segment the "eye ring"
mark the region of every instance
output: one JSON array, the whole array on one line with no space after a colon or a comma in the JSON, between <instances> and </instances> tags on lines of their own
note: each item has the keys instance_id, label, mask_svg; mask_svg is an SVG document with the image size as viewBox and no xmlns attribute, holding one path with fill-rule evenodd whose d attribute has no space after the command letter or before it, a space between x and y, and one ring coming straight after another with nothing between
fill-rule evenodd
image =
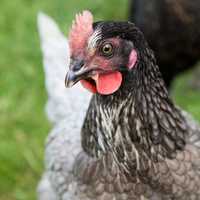
<instances>
[{"instance_id":1,"label":"eye ring","mask_svg":"<svg viewBox=\"0 0 200 200\"><path fill-rule=\"evenodd\" d=\"M108 57L112 55L113 53L113 45L110 43L106 43L102 45L101 51L103 55Z\"/></svg>"}]
</instances>

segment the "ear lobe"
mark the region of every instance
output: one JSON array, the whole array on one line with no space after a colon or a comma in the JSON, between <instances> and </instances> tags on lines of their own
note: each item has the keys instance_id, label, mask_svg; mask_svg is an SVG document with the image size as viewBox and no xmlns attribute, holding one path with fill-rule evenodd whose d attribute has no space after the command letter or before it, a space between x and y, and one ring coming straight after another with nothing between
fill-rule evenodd
<instances>
[{"instance_id":1,"label":"ear lobe","mask_svg":"<svg viewBox=\"0 0 200 200\"><path fill-rule=\"evenodd\" d=\"M137 52L133 49L130 54L129 57L128 68L131 69L134 67L137 61Z\"/></svg>"}]
</instances>

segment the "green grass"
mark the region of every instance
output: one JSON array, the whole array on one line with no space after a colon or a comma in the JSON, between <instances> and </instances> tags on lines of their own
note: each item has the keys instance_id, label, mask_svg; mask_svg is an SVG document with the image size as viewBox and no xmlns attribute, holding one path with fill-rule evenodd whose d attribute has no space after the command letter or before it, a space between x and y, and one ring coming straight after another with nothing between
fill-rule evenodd
<instances>
[{"instance_id":1,"label":"green grass","mask_svg":"<svg viewBox=\"0 0 200 200\"><path fill-rule=\"evenodd\" d=\"M193 89L191 86L191 80L194 80L196 70L194 70L184 74L180 77L178 77L174 84L174 87L172 92L172 96L175 101L179 106L183 108L190 113L191 113L196 120L200 121L200 88ZM199 65L198 67L200 67Z\"/></svg>"},{"instance_id":2,"label":"green grass","mask_svg":"<svg viewBox=\"0 0 200 200\"><path fill-rule=\"evenodd\" d=\"M86 1L80 0L18 0L1 0L0 9L0 200L32 200L36 199L35 189L43 169L43 158L44 142L50 128L44 112L44 106L47 99L44 86L44 77L42 67L42 60L36 26L36 14L41 10L46 12L56 19L63 31L67 33L70 24L73 18L74 14L83 9L89 9L94 13L97 20L104 19L126 19L127 4L127 0L90 0ZM186 75L181 78L177 82L173 95L178 103L187 110L193 113L196 118L200 120L200 109L199 105L200 93L192 91L186 85L190 76Z\"/></svg>"}]
</instances>

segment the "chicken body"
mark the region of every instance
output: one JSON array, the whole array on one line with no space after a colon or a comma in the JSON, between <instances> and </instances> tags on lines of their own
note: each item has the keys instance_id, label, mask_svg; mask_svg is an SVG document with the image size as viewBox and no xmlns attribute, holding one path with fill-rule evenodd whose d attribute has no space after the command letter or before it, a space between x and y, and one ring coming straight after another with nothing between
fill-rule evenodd
<instances>
[{"instance_id":1,"label":"chicken body","mask_svg":"<svg viewBox=\"0 0 200 200\"><path fill-rule=\"evenodd\" d=\"M182 113L188 123L189 132L188 133L187 143L183 151L179 151L173 159L161 157L159 161L153 159L145 156L143 149L135 149L131 142L130 138L124 145L129 148L127 154L128 159L122 154L119 159L115 157L116 153L120 156L120 152L109 152L102 155L98 158L94 158L83 151L80 145L80 137L78 137L79 130L74 128L71 137L67 120L65 120L57 126L54 129L49 137L46 148L46 162L47 176L55 196L55 200L91 200L95 199L100 200L108 200L112 199L123 200L121 199L142 200L146 199L153 200L170 200L174 199L179 200L198 200L200 197L199 191L200 183L199 165L200 161L200 136L199 126L186 113ZM113 119L113 112L112 116L107 113L102 113L98 111L97 115L100 119L104 118L106 127L103 133L110 131L110 126L107 126L107 121ZM96 111L92 105L89 110L84 126L94 126L90 123L94 118L91 113ZM126 124L126 119L117 126L119 136L121 141L125 130L121 127L121 123ZM86 135L87 142L92 141L91 136ZM99 145L104 145L99 136ZM126 161L130 162L128 166L124 165ZM127 113L129 110L122 110ZM93 98L92 102L97 101ZM84 134L89 134L88 131ZM119 162L115 160L120 159Z\"/></svg>"},{"instance_id":2,"label":"chicken body","mask_svg":"<svg viewBox=\"0 0 200 200\"><path fill-rule=\"evenodd\" d=\"M175 0L177 1L169 0L130 0L130 20L136 24L140 28L144 34L151 48L155 51L155 55L157 59L160 70L167 85L169 87L172 82L174 77L188 69L191 69L198 62L200 58L199 54L200 48L200 31L199 27L200 19L200 2L197 0L190 1L188 0Z\"/></svg>"}]
</instances>

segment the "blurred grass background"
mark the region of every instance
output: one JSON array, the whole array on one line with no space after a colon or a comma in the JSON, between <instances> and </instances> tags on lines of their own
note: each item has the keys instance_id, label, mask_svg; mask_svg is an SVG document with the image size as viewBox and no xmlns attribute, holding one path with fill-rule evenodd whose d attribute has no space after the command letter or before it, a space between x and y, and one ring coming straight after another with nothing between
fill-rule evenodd
<instances>
[{"instance_id":1,"label":"blurred grass background","mask_svg":"<svg viewBox=\"0 0 200 200\"><path fill-rule=\"evenodd\" d=\"M103 19L127 19L128 0L89 0L85 1L77 0L76 1L70 0L15 0L9 1L5 0L1 0L0 9L0 200L32 200L36 199L35 190L43 169L43 160L44 142L50 128L44 112L44 106L47 98L44 86L44 76L42 66L42 61L37 30L36 21L37 13L42 10L55 19L66 34L73 18L75 13L84 9L89 9L94 13L96 20ZM194 115L200 121L200 92L192 90L188 83L192 77L192 72L189 72L177 79L172 95L179 105Z\"/></svg>"}]
</instances>

